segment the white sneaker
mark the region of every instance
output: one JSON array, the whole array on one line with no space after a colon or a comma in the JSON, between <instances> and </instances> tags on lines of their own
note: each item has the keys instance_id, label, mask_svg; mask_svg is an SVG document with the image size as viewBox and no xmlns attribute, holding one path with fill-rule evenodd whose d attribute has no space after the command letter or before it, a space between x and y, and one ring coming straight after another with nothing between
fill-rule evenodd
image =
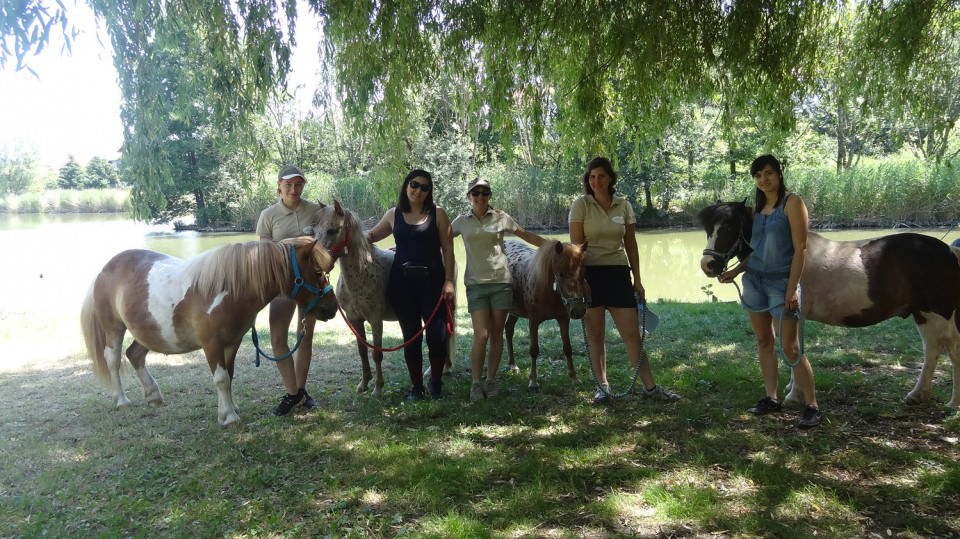
<instances>
[{"instance_id":1,"label":"white sneaker","mask_svg":"<svg viewBox=\"0 0 960 539\"><path fill-rule=\"evenodd\" d=\"M669 402L671 402L682 399L681 395L666 389L658 385L650 390L643 389L640 393L641 398Z\"/></svg>"}]
</instances>

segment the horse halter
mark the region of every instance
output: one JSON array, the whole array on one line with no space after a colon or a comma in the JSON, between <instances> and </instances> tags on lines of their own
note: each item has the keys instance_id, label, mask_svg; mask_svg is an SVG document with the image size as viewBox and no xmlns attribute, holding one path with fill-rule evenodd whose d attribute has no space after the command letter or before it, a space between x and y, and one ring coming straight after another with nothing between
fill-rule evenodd
<instances>
[{"instance_id":1,"label":"horse halter","mask_svg":"<svg viewBox=\"0 0 960 539\"><path fill-rule=\"evenodd\" d=\"M744 229L742 224L739 229L737 240L731 246L727 251L722 253L718 251L710 249L703 249L702 255L712 257L714 260L722 263L722 267L717 273L718 275L726 271L730 260L734 257L742 258L741 251L745 250L749 253L750 247L744 235Z\"/></svg>"},{"instance_id":2,"label":"horse halter","mask_svg":"<svg viewBox=\"0 0 960 539\"><path fill-rule=\"evenodd\" d=\"M344 234L344 239L328 249L329 254L334 258L334 260L338 259L342 256L348 254L349 245L352 243L352 232L351 227L347 226L345 236Z\"/></svg>"},{"instance_id":3,"label":"horse halter","mask_svg":"<svg viewBox=\"0 0 960 539\"><path fill-rule=\"evenodd\" d=\"M589 306L589 301L586 297L582 295L567 296L560 285L560 276L559 272L554 272L554 290L560 297L564 308L567 309L569 305L577 303L582 303L586 306Z\"/></svg>"},{"instance_id":4,"label":"horse halter","mask_svg":"<svg viewBox=\"0 0 960 539\"><path fill-rule=\"evenodd\" d=\"M289 249L291 265L293 273L293 285L290 294L291 299L295 299L302 288L312 293L314 297L306 307L305 312L310 313L324 296L333 291L333 288L323 272L316 272L324 275L324 281L328 282L322 289L304 281L301 275L300 269L295 256L295 249L291 246Z\"/></svg>"}]
</instances>

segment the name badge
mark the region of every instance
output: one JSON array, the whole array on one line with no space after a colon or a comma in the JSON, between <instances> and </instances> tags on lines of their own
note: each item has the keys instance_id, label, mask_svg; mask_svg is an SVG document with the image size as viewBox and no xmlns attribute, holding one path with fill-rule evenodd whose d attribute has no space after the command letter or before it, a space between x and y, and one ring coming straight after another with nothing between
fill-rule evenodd
<instances>
[{"instance_id":1,"label":"name badge","mask_svg":"<svg viewBox=\"0 0 960 539\"><path fill-rule=\"evenodd\" d=\"M492 224L487 224L482 227L483 230L488 233L492 233L496 234L500 231L498 225Z\"/></svg>"},{"instance_id":2,"label":"name badge","mask_svg":"<svg viewBox=\"0 0 960 539\"><path fill-rule=\"evenodd\" d=\"M615 216L611 217L611 220L615 223L619 225L624 225L625 221L623 216Z\"/></svg>"}]
</instances>

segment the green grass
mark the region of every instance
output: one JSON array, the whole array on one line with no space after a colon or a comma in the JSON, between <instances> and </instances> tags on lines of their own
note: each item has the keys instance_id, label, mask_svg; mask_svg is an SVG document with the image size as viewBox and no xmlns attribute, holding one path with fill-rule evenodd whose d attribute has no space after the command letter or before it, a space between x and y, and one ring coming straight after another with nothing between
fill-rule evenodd
<instances>
[{"instance_id":1,"label":"green grass","mask_svg":"<svg viewBox=\"0 0 960 539\"><path fill-rule=\"evenodd\" d=\"M896 319L871 328L847 329L807 324L806 347L814 366L825 423L808 433L794 428L797 409L759 419L744 412L763 392L746 316L737 305L662 303L654 307L662 322L647 344L657 380L686 397L675 404L650 403L630 397L605 406L592 405L592 379L583 354L581 327L572 326L579 381L567 379L555 323L542 325L541 394L526 392L526 323L518 324L519 374L503 373L498 399L469 403L469 319L460 312L457 364L442 401L406 403L407 375L400 353L387 354L385 395L381 401L353 392L360 373L354 346L340 320L319 324L309 390L321 403L320 410L278 419L269 414L282 392L279 376L271 363L255 369L249 339L240 352L233 389L244 422L237 428L221 429L216 422L216 393L202 355L148 356L148 363L164 392L165 406L147 407L133 372L123 375L133 408L114 412L107 391L93 378L72 319L53 326L59 339L76 339L75 351L61 358L38 356L36 361L0 370L0 537L677 537L943 537L960 535L960 419L943 405L949 397L951 375L947 359L935 379L936 404L909 408L899 401L917 379L921 347L912 321ZM612 389L621 391L630 378L621 345L610 344ZM396 324L389 324L389 343L399 340Z\"/></svg>"}]
</instances>

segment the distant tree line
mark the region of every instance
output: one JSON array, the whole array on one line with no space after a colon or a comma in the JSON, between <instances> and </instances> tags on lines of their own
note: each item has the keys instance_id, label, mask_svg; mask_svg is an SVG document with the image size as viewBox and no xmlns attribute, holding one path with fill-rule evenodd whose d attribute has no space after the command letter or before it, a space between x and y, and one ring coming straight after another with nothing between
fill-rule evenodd
<instances>
[{"instance_id":1,"label":"distant tree line","mask_svg":"<svg viewBox=\"0 0 960 539\"><path fill-rule=\"evenodd\" d=\"M77 162L73 155L69 155L67 161L53 176L42 171L34 151L21 149L0 149L0 196L16 195L56 188L72 190L114 188L122 187L119 171L116 162L109 161L101 157L93 157L84 166Z\"/></svg>"}]
</instances>

